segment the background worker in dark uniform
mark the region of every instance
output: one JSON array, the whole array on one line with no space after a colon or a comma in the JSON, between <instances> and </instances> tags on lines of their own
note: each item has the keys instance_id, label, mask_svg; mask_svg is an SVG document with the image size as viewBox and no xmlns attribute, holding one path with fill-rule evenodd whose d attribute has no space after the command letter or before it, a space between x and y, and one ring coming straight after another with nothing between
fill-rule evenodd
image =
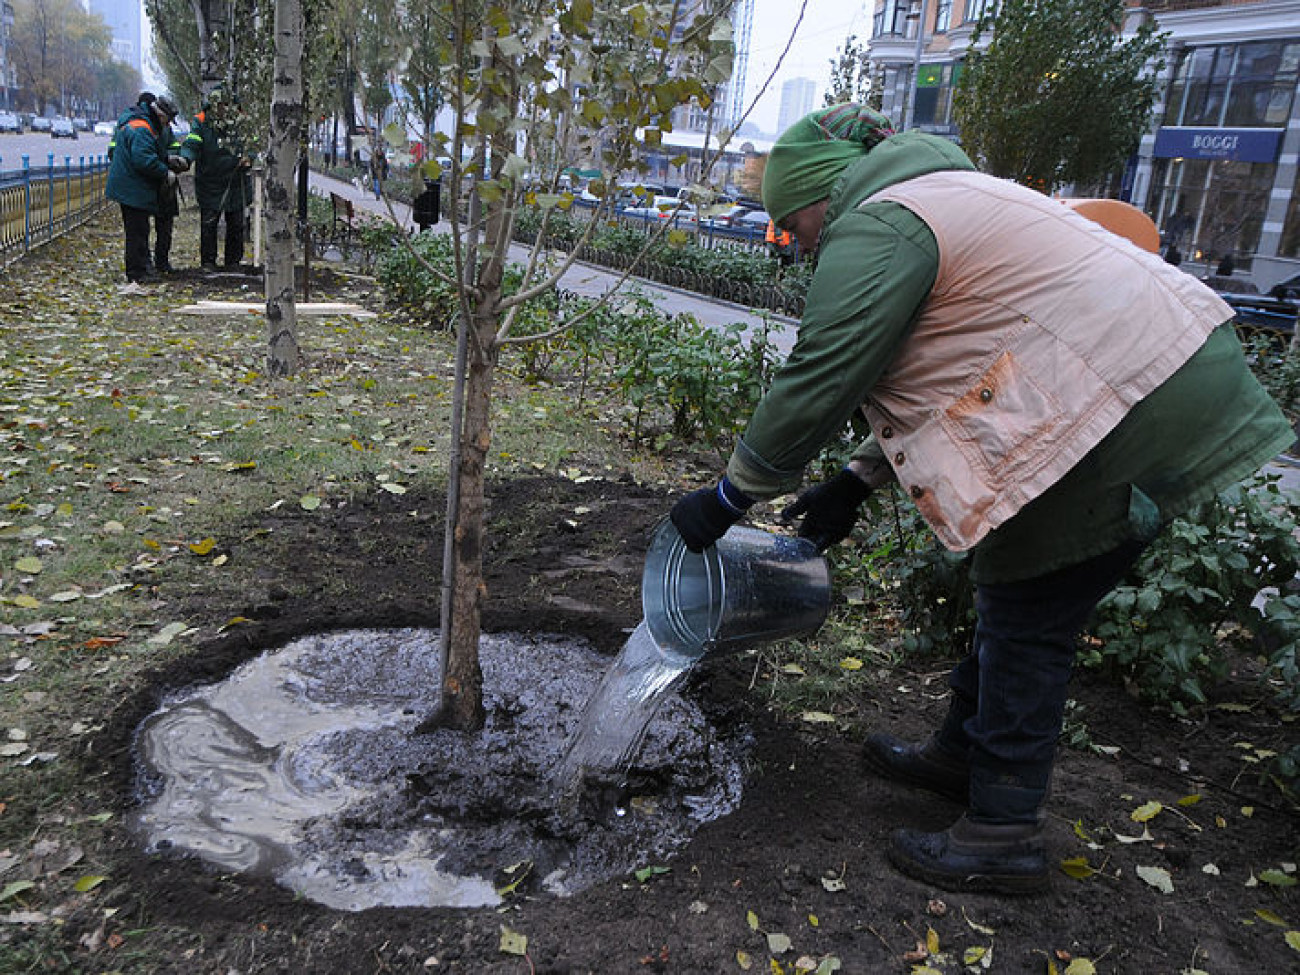
<instances>
[{"instance_id":1,"label":"background worker in dark uniform","mask_svg":"<svg viewBox=\"0 0 1300 975\"><path fill-rule=\"evenodd\" d=\"M124 262L127 281L124 291L139 291L148 276L149 252L148 241L150 218L160 211L160 191L171 173L167 159L167 145L171 138L169 126L172 118L150 93L145 92L138 103L123 115L113 141L106 196L120 204L124 231Z\"/></svg>"},{"instance_id":2,"label":"background worker in dark uniform","mask_svg":"<svg viewBox=\"0 0 1300 975\"><path fill-rule=\"evenodd\" d=\"M227 269L239 268L243 257L245 211L252 199L251 158L242 152L226 124L225 101L219 88L210 95L201 112L194 116L192 128L181 146L181 155L195 166L195 195L200 211L200 258L202 268L207 271L217 271L218 228L221 221L225 220L224 265Z\"/></svg>"},{"instance_id":3,"label":"background worker in dark uniform","mask_svg":"<svg viewBox=\"0 0 1300 975\"><path fill-rule=\"evenodd\" d=\"M169 174L159 188L159 207L154 219L155 234L153 254L153 268L158 273L170 273L175 270L169 261L175 220L180 211L180 191L178 174L189 169L189 162L180 155L180 144L170 126L179 115L179 109L172 100L164 96L156 99L155 104L160 111L168 116L168 123L163 129L162 140L166 146Z\"/></svg>"}]
</instances>

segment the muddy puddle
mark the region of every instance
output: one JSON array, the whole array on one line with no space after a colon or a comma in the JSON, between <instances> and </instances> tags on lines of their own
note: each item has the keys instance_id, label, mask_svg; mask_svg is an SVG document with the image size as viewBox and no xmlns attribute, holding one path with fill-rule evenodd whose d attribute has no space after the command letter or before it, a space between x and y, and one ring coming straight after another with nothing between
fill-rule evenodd
<instances>
[{"instance_id":1,"label":"muddy puddle","mask_svg":"<svg viewBox=\"0 0 1300 975\"><path fill-rule=\"evenodd\" d=\"M744 732L713 729L698 706L672 692L659 704L627 771L562 794L555 783L569 744L613 659L569 638L484 635L480 648L488 722L482 733L412 733L437 702L437 631L406 629L335 632L303 638L245 664L221 683L179 691L141 725L137 739L141 805L132 822L150 853L193 855L224 871L265 874L313 901L347 911L379 906L490 906L515 893L564 895L662 861L684 846L701 825L733 810L740 800Z\"/></svg>"}]
</instances>

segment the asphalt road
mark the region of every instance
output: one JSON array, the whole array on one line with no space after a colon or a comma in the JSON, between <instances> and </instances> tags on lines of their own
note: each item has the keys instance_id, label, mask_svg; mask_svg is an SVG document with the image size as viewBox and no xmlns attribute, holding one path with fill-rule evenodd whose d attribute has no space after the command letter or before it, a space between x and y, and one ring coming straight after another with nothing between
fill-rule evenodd
<instances>
[{"instance_id":1,"label":"asphalt road","mask_svg":"<svg viewBox=\"0 0 1300 975\"><path fill-rule=\"evenodd\" d=\"M23 134L6 133L0 134L0 171L23 169L22 155L27 154L31 167L41 167L49 164L49 157L53 153L55 166L63 166L67 162L76 167L83 159L90 163L96 156L106 156L110 137L80 131L76 140L62 138L56 139L45 133L24 132Z\"/></svg>"}]
</instances>

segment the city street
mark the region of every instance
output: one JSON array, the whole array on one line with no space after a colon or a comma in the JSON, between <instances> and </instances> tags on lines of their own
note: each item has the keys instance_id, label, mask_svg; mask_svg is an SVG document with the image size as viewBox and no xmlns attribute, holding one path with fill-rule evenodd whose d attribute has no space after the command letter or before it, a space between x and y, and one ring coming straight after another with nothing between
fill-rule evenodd
<instances>
[{"instance_id":1,"label":"city street","mask_svg":"<svg viewBox=\"0 0 1300 975\"><path fill-rule=\"evenodd\" d=\"M77 140L54 138L47 133L25 132L21 134L6 133L0 136L0 171L20 170L23 166L22 155L26 154L32 167L48 166L50 154L54 156L55 166L61 166L68 160L75 167L83 158L88 162L107 153L110 137L86 132L79 132Z\"/></svg>"}]
</instances>

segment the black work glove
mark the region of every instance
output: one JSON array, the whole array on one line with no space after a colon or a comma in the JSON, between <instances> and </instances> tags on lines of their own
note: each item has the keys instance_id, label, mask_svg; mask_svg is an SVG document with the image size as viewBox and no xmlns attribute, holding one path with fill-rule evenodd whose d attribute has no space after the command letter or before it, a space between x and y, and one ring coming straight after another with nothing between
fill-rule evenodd
<instances>
[{"instance_id":1,"label":"black work glove","mask_svg":"<svg viewBox=\"0 0 1300 975\"><path fill-rule=\"evenodd\" d=\"M190 164L188 160L181 156L171 155L167 157L167 166L172 173L182 173L188 170Z\"/></svg>"},{"instance_id":2,"label":"black work glove","mask_svg":"<svg viewBox=\"0 0 1300 975\"><path fill-rule=\"evenodd\" d=\"M782 518L788 521L804 515L799 531L799 536L808 539L821 552L848 537L857 522L861 505L870 496L872 489L861 479L846 468L833 478L809 489L783 510Z\"/></svg>"},{"instance_id":3,"label":"black work glove","mask_svg":"<svg viewBox=\"0 0 1300 975\"><path fill-rule=\"evenodd\" d=\"M680 499L671 510L670 518L689 550L698 554L722 537L733 524L740 520L753 501L724 479L715 486L694 491Z\"/></svg>"}]
</instances>

